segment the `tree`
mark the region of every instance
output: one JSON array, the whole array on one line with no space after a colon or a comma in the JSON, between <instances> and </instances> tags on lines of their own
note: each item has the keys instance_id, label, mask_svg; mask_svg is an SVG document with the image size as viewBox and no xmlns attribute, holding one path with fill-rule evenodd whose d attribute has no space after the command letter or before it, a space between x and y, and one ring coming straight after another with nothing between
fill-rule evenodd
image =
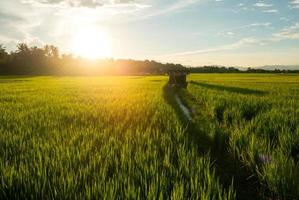
<instances>
[{"instance_id":1,"label":"tree","mask_svg":"<svg viewBox=\"0 0 299 200\"><path fill-rule=\"evenodd\" d=\"M0 59L1 59L7 56L8 54L6 51L6 49L3 44L0 44Z\"/></svg>"},{"instance_id":2,"label":"tree","mask_svg":"<svg viewBox=\"0 0 299 200\"><path fill-rule=\"evenodd\" d=\"M47 58L51 58L56 59L59 57L59 49L56 47L52 45L45 45L44 47L45 55Z\"/></svg>"},{"instance_id":3,"label":"tree","mask_svg":"<svg viewBox=\"0 0 299 200\"><path fill-rule=\"evenodd\" d=\"M26 43L21 43L17 45L17 53L22 53L20 54L27 53L31 50L30 49Z\"/></svg>"}]
</instances>

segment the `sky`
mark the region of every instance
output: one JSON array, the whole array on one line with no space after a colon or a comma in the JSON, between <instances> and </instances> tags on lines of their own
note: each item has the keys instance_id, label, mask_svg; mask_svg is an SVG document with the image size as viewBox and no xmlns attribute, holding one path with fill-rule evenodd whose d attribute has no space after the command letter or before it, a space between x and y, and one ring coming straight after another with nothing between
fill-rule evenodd
<instances>
[{"instance_id":1,"label":"sky","mask_svg":"<svg viewBox=\"0 0 299 200\"><path fill-rule=\"evenodd\" d=\"M252 67L267 65L294 65L299 64L299 0L5 0L0 0L0 44L4 44L7 50L15 50L17 44L24 41L30 45L42 46L46 44L51 44L59 47L62 53L70 53L81 56L101 56L117 58L146 59L183 64L189 66L216 65Z\"/></svg>"}]
</instances>

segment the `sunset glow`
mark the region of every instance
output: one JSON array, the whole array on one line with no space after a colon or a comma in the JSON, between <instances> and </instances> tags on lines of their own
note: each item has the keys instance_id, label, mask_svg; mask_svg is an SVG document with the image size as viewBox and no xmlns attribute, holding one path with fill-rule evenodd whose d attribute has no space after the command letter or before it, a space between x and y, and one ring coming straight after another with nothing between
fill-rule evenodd
<instances>
[{"instance_id":1,"label":"sunset glow","mask_svg":"<svg viewBox=\"0 0 299 200\"><path fill-rule=\"evenodd\" d=\"M94 29L88 29L80 31L78 33L74 35L73 40L73 52L76 56L93 59L98 58L102 58L111 56L111 51L107 36L106 36L104 32Z\"/></svg>"},{"instance_id":2,"label":"sunset glow","mask_svg":"<svg viewBox=\"0 0 299 200\"><path fill-rule=\"evenodd\" d=\"M143 60L154 60L165 63L176 63L194 67L199 66L213 65L245 67L258 67L266 65L298 65L299 43L299 0L282 1L268 0L242 0L238 1L220 0L75 0L11 0L7 1L1 0L0 5L0 44L6 47L7 51L15 51L18 43L24 42L31 46L41 47L45 44L51 44L60 48L61 52L87 58L116 58Z\"/></svg>"}]
</instances>

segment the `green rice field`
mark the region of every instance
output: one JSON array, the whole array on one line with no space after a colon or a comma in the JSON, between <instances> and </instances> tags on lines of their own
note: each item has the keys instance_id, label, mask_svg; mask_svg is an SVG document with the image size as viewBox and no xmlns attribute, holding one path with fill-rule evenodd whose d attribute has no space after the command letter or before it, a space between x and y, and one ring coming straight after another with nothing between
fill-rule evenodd
<instances>
[{"instance_id":1,"label":"green rice field","mask_svg":"<svg viewBox=\"0 0 299 200\"><path fill-rule=\"evenodd\" d=\"M67 77L0 77L0 199L204 199L299 199L299 75L277 74L193 74L188 76L188 88L180 89L167 86L168 76ZM175 99L176 94L190 111L192 119L187 119Z\"/></svg>"}]
</instances>

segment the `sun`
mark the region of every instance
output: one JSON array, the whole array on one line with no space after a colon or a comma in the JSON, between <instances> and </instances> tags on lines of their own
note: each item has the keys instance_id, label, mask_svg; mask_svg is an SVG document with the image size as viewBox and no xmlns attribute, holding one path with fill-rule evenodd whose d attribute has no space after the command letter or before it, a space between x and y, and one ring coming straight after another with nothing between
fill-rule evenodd
<instances>
[{"instance_id":1,"label":"sun","mask_svg":"<svg viewBox=\"0 0 299 200\"><path fill-rule=\"evenodd\" d=\"M85 29L76 33L73 38L73 53L77 56L91 59L102 58L111 56L111 51L108 39L104 32L94 29Z\"/></svg>"}]
</instances>

